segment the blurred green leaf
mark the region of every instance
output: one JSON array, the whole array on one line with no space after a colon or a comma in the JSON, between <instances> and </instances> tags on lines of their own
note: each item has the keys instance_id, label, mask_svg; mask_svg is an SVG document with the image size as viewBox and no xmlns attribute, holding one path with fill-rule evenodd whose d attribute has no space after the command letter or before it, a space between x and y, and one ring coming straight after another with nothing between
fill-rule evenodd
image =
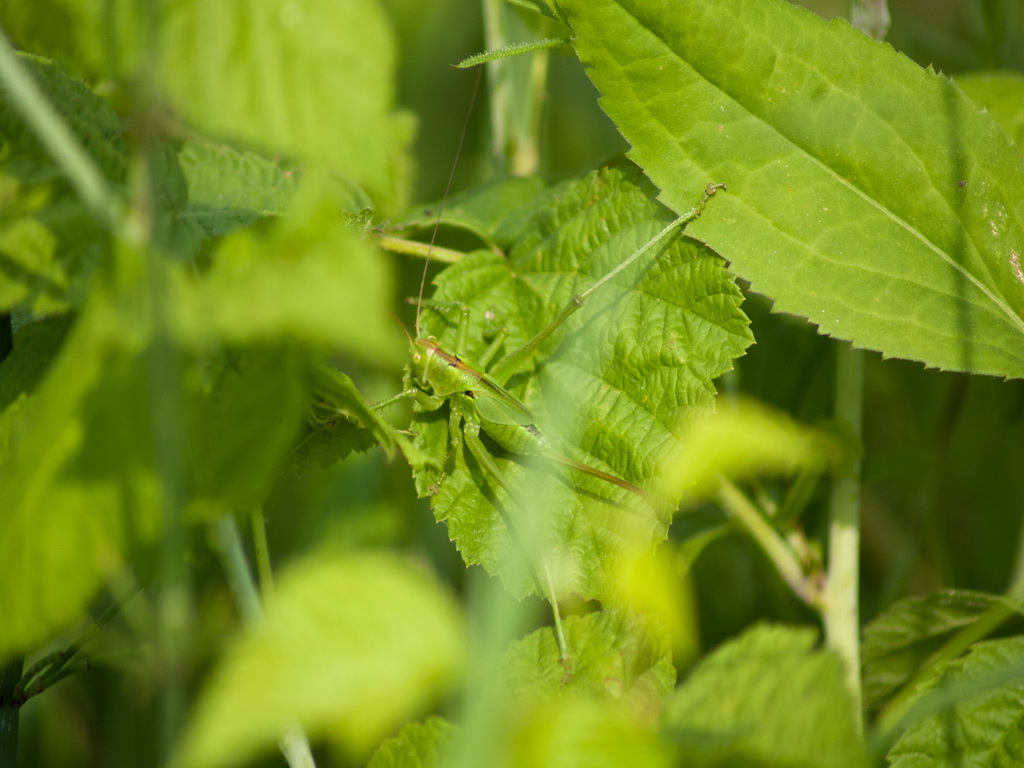
<instances>
[{"instance_id":1,"label":"blurred green leaf","mask_svg":"<svg viewBox=\"0 0 1024 768\"><path fill-rule=\"evenodd\" d=\"M205 388L204 396L197 399L191 431L193 443L189 451L195 482L193 515L209 519L236 510L247 510L262 502L276 478L299 431L308 402L308 389L305 379L305 360L297 350L283 346L231 354Z\"/></svg>"},{"instance_id":2,"label":"blurred green leaf","mask_svg":"<svg viewBox=\"0 0 1024 768\"><path fill-rule=\"evenodd\" d=\"M802 470L825 471L837 464L840 457L840 446L827 434L796 422L785 413L747 400L723 402L715 414L688 427L681 438L679 450L665 470L671 498L682 498L685 505L716 496L722 475L738 482L761 475L780 474L792 475Z\"/></svg>"},{"instance_id":3,"label":"blurred green leaf","mask_svg":"<svg viewBox=\"0 0 1024 768\"><path fill-rule=\"evenodd\" d=\"M212 256L213 265L195 290L182 282L176 302L176 333L185 344L201 346L212 342L242 344L280 342L290 338L304 346L353 354L378 366L398 365L402 359L393 321L387 311L391 293L391 280L387 264L345 224L336 189L321 179L307 177L303 186L293 199L288 215L274 222L266 233L245 229L225 236Z\"/></svg>"},{"instance_id":4,"label":"blurred green leaf","mask_svg":"<svg viewBox=\"0 0 1024 768\"><path fill-rule=\"evenodd\" d=\"M272 746L282 731L298 722L313 738L324 737L360 758L397 725L421 711L454 683L465 654L461 622L454 602L425 572L390 554L362 554L342 557L321 555L307 558L290 569L281 579L274 596L267 601L265 626L253 629L230 646L198 703L190 728L174 764L192 767L238 765Z\"/></svg>"},{"instance_id":5,"label":"blurred green leaf","mask_svg":"<svg viewBox=\"0 0 1024 768\"><path fill-rule=\"evenodd\" d=\"M410 723L402 727L397 735L384 741L368 764L368 768L444 768L450 764L447 754L453 741L455 730L451 723L438 717L431 717L422 722Z\"/></svg>"},{"instance_id":6,"label":"blurred green leaf","mask_svg":"<svg viewBox=\"0 0 1024 768\"><path fill-rule=\"evenodd\" d=\"M110 252L109 234L77 197L57 165L27 126L7 94L0 88L0 310L29 309L37 313L57 312L82 303L93 270ZM107 103L90 92L84 84L68 76L53 61L24 54L19 59L110 184L119 189L125 182L128 162L121 122Z\"/></svg>"},{"instance_id":7,"label":"blurred green leaf","mask_svg":"<svg viewBox=\"0 0 1024 768\"><path fill-rule=\"evenodd\" d=\"M976 621L992 607L1003 601L997 596L963 590L944 590L925 596L905 599L893 605L865 628L862 655L865 705L869 711L879 711L891 696L914 677L926 661L960 630Z\"/></svg>"},{"instance_id":8,"label":"blurred green leaf","mask_svg":"<svg viewBox=\"0 0 1024 768\"><path fill-rule=\"evenodd\" d=\"M395 45L387 17L379 3L368 0L314 0L300 4L283 0L274 0L244 7L225 0L177 0L164 5L160 28L162 77L172 102L185 119L209 134L223 136L319 165L352 178L388 207L403 203L407 172L404 151L412 135L411 117L395 112L394 95Z\"/></svg>"},{"instance_id":9,"label":"blurred green leaf","mask_svg":"<svg viewBox=\"0 0 1024 768\"><path fill-rule=\"evenodd\" d=\"M0 633L0 658L32 648L79 619L104 578L121 568L128 545L151 541L160 526L161 504L154 453L152 410L171 407L171 403L155 402L143 353L149 333L143 324L127 324L106 297L95 294L82 312L36 391L18 403L18 410L2 424L6 433L0 440L6 448L0 473L0 527L5 532L0 538L0 615L5 616L4 632ZM37 334L4 364L5 374L13 361L17 368L45 367L51 353L48 334Z\"/></svg>"},{"instance_id":10,"label":"blurred green leaf","mask_svg":"<svg viewBox=\"0 0 1024 768\"><path fill-rule=\"evenodd\" d=\"M668 3L643 0L561 0L579 56L602 95L601 104L633 147L630 155L662 190L661 200L680 213L691 206L694 185L726 181L730 193L691 228L758 291L775 299L775 309L809 318L826 334L939 368L1016 377L1024 377L1024 272L1019 244L1024 241L1024 159L989 116L981 113L947 78L925 70L840 21L830 23L783 0L756 0L739 5L701 0Z\"/></svg>"},{"instance_id":11,"label":"blurred green leaf","mask_svg":"<svg viewBox=\"0 0 1024 768\"><path fill-rule=\"evenodd\" d=\"M895 768L936 768L972 766L1013 766L1024 760L1024 738L1019 725L1024 717L1024 683L1021 679L1024 668L1024 638L1016 638L982 642L975 645L967 656L946 665L920 693L919 699L922 703L934 695L953 698L949 705L911 725L888 753L889 764ZM981 684L983 691L969 690L975 684ZM1000 677L1013 681L999 685Z\"/></svg>"},{"instance_id":12,"label":"blurred green leaf","mask_svg":"<svg viewBox=\"0 0 1024 768\"><path fill-rule=\"evenodd\" d=\"M640 260L588 299L587 304L540 347L522 372L511 377L508 388L533 411L539 427L563 454L643 486L653 485L662 461L674 451L684 425L710 410L715 392L711 380L726 370L751 341L738 290L718 259L691 241L681 238ZM503 514L527 531L536 520L538 540L554 542L548 555L559 589L591 597L603 594L616 553L636 535L649 544L663 539L675 499L641 499L611 484L543 462L530 462L491 446L496 463L512 485L530 498L530 510L521 509L498 482L478 465L464 444L453 452L446 409L413 414L418 443L437 457L438 468L415 473L420 495L431 493L436 518L445 522L467 563L481 563L518 595L535 588L520 546L509 535ZM490 251L477 251L437 276L434 301L466 303L471 313L468 344L459 352L471 366L503 327L510 331L502 349L511 352L543 328L573 297L625 260L672 219L651 197L653 190L632 166L605 169L554 187L534 200L534 214L515 230L501 228L507 260ZM455 349L460 314L451 307L426 307L420 334L437 336L447 349ZM706 215L715 214L713 200Z\"/></svg>"},{"instance_id":13,"label":"blurred green leaf","mask_svg":"<svg viewBox=\"0 0 1024 768\"><path fill-rule=\"evenodd\" d=\"M680 763L689 766L775 766L852 768L867 765L863 744L859 735L850 696L845 687L841 659L831 651L815 649L819 638L814 630L762 625L729 642L705 657L672 697L666 719L668 735L680 749Z\"/></svg>"},{"instance_id":14,"label":"blurred green leaf","mask_svg":"<svg viewBox=\"0 0 1024 768\"><path fill-rule=\"evenodd\" d=\"M278 160L270 160L251 152L237 150L227 145L201 140L191 140L184 143L178 156L188 184L188 208L184 215L195 222L208 236L218 236L248 225L263 217L283 215L287 210L298 188L301 176L299 170L285 166Z\"/></svg>"},{"instance_id":15,"label":"blurred green leaf","mask_svg":"<svg viewBox=\"0 0 1024 768\"><path fill-rule=\"evenodd\" d=\"M509 763L516 768L546 768L551 765L560 768L615 768L628 765L632 768L668 768L674 764L670 746L652 729L643 727L619 707L589 699L569 699L541 704L532 714L527 725L517 731Z\"/></svg>"}]
</instances>

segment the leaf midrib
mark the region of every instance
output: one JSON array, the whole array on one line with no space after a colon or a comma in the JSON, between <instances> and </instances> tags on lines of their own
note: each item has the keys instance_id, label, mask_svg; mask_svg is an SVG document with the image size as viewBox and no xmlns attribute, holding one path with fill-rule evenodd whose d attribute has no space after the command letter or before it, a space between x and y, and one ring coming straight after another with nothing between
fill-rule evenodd
<instances>
[{"instance_id":1,"label":"leaf midrib","mask_svg":"<svg viewBox=\"0 0 1024 768\"><path fill-rule=\"evenodd\" d=\"M972 273L924 235L921 231L846 179L795 140L755 112L743 101L736 98L734 94L720 86L700 69L697 62L692 62L683 58L654 30L641 24L639 19L621 4L617 3L618 7L644 30L660 43L671 57L689 67L708 84L723 94L747 114L776 134L816 164L841 185L852 191L889 219L909 233L972 284L1010 319L1010 323L1024 336L1024 318L1018 316L1002 297L995 294ZM953 213L946 198L939 195L954 220L970 245L974 256L984 261L970 232L964 228L960 218ZM858 102L885 124L889 124L867 103L857 97ZM644 100L637 98L637 101L654 122L654 116ZM918 156L899 133L895 133L900 142L916 157ZM769 220L761 216L770 226L791 239L796 239L779 229ZM848 93L828 80L829 84L842 93ZM805 242L795 241L806 247Z\"/></svg>"}]
</instances>

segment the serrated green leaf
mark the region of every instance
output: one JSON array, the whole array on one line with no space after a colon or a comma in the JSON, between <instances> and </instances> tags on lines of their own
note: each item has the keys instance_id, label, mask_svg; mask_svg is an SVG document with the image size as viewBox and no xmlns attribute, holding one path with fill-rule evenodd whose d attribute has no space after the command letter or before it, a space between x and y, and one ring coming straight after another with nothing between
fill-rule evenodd
<instances>
[{"instance_id":1,"label":"serrated green leaf","mask_svg":"<svg viewBox=\"0 0 1024 768\"><path fill-rule=\"evenodd\" d=\"M831 651L814 649L819 640L814 630L762 625L727 643L705 658L673 695L666 718L668 734L680 748L680 763L689 766L729 766L733 765L854 768L867 765L863 744L858 732L851 698L845 687L841 659Z\"/></svg>"},{"instance_id":2,"label":"serrated green leaf","mask_svg":"<svg viewBox=\"0 0 1024 768\"><path fill-rule=\"evenodd\" d=\"M613 611L605 611L580 617L568 617L563 624L570 655L568 659L561 658L553 630L544 628L511 645L502 659L502 675L517 708L528 711L548 701L562 697L581 698L618 702L637 719L651 723L656 722L675 680L670 644L666 636L648 625L641 618Z\"/></svg>"},{"instance_id":3,"label":"serrated green leaf","mask_svg":"<svg viewBox=\"0 0 1024 768\"><path fill-rule=\"evenodd\" d=\"M462 627L455 603L427 574L391 554L364 554L345 557L312 556L286 572L266 606L266 624L245 634L230 647L201 697L175 764L195 768L236 765L273 746L281 732L298 722L313 738L324 737L360 758L385 735L453 685L464 656Z\"/></svg>"},{"instance_id":4,"label":"serrated green leaf","mask_svg":"<svg viewBox=\"0 0 1024 768\"><path fill-rule=\"evenodd\" d=\"M956 75L955 80L958 86L980 107L988 111L1007 136L1020 150L1024 149L1024 75L1018 72L1008 71L993 71L991 72L972 72Z\"/></svg>"},{"instance_id":5,"label":"serrated green leaf","mask_svg":"<svg viewBox=\"0 0 1024 768\"><path fill-rule=\"evenodd\" d=\"M870 711L879 711L891 695L913 678L924 662L958 631L974 622L992 607L1003 601L997 596L963 590L946 590L922 597L908 598L895 604L865 627L862 651L863 675L863 686L866 708Z\"/></svg>"},{"instance_id":6,"label":"serrated green leaf","mask_svg":"<svg viewBox=\"0 0 1024 768\"><path fill-rule=\"evenodd\" d=\"M300 176L298 170L284 165L278 160L269 160L252 152L240 151L226 145L206 141L192 140L185 142L180 151L179 159L188 184L188 209L183 215L197 223L208 236L218 236L250 224L263 217L283 215L287 210L298 188Z\"/></svg>"},{"instance_id":7,"label":"serrated green leaf","mask_svg":"<svg viewBox=\"0 0 1024 768\"><path fill-rule=\"evenodd\" d=\"M404 726L395 737L390 738L382 743L368 764L368 768L444 768L450 764L447 755L454 738L455 730L451 723L438 717L432 717L420 723L411 723Z\"/></svg>"},{"instance_id":8,"label":"serrated green leaf","mask_svg":"<svg viewBox=\"0 0 1024 768\"><path fill-rule=\"evenodd\" d=\"M601 104L633 147L630 155L662 190L661 200L678 212L690 207L694 180L728 183L729 193L692 231L730 261L732 269L774 300L776 309L809 318L824 333L894 356L918 360L939 368L1018 377L1024 375L1024 268L1020 249L1024 238L1024 159L989 116L982 113L945 77L929 72L841 21L828 22L783 0L723 3L712 0L563 0L559 3L574 31L576 50L602 95Z\"/></svg>"},{"instance_id":9,"label":"serrated green leaf","mask_svg":"<svg viewBox=\"0 0 1024 768\"><path fill-rule=\"evenodd\" d=\"M1024 739L1020 726L1024 718L1024 683L1020 680L1024 665L1024 637L977 643L965 658L949 663L921 693L920 700L924 701L931 695L964 691L953 704L911 725L887 755L892 768L966 768L979 767L1008 768L1024 762ZM999 678L1010 671L1014 673L1006 684L999 686ZM984 683L982 692L968 691L969 687L978 682Z\"/></svg>"},{"instance_id":10,"label":"serrated green leaf","mask_svg":"<svg viewBox=\"0 0 1024 768\"><path fill-rule=\"evenodd\" d=\"M716 257L681 237L657 254L640 260L592 296L585 306L535 352L527 369L512 377L508 388L534 412L538 425L565 455L635 483L652 486L662 460L675 450L684 423L710 410L714 394L712 379L724 372L751 341L738 290ZM464 444L452 451L447 408L415 414L414 425L419 443L434 454L441 469L416 473L420 494L435 493L431 504L468 563L481 563L519 595L535 588L534 575L525 563L522 544L510 539L506 519L528 531L536 519L538 540L553 543L545 555L560 591L577 591L592 598L605 592L608 567L626 540L638 534L648 545L664 537L673 500L643 500L606 482L550 465L531 463L490 446L500 470L530 500L526 511L473 458ZM617 266L672 219L650 197L652 190L633 167L607 169L556 187L536 200L536 211L517 233L506 232L508 260L492 252L477 252L438 275L435 301L466 303L472 313L467 348L459 351L470 366L503 326L510 330L503 349L511 352L551 321L572 297ZM435 335L448 350L456 347L459 311L426 308L420 333ZM714 199L704 215L714 216Z\"/></svg>"}]
</instances>

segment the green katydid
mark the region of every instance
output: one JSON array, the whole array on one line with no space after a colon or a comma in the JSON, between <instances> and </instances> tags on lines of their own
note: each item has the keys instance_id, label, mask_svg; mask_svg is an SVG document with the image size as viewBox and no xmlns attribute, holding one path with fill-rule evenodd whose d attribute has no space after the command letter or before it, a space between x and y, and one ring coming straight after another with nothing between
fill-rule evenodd
<instances>
[{"instance_id":1,"label":"green katydid","mask_svg":"<svg viewBox=\"0 0 1024 768\"><path fill-rule=\"evenodd\" d=\"M493 461L480 439L481 430L502 448L513 454L538 455L641 496L648 495L643 489L615 475L564 455L553 448L549 440L537 425L537 420L530 408L504 387L508 379L517 372L520 364L585 304L588 298L690 221L700 216L709 198L726 185L714 183L707 186L699 202L691 209L668 224L627 258L584 291L575 294L556 316L540 331L493 367L489 367L505 336L505 332L499 332L486 351L472 364L459 356L465 347L470 313L464 306L455 307L460 310L459 331L454 352L445 351L435 337L420 335L418 307L416 337L412 342L414 389L405 393L415 396L421 410L435 410L447 403L451 406L450 431L454 448L458 448L460 432L473 456L514 499L518 493Z\"/></svg>"}]
</instances>

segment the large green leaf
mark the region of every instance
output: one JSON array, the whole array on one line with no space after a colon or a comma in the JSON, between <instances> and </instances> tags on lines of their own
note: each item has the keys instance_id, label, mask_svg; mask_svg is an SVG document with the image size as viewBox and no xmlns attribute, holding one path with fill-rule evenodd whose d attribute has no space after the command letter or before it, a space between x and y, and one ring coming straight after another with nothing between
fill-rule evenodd
<instances>
[{"instance_id":1,"label":"large green leaf","mask_svg":"<svg viewBox=\"0 0 1024 768\"><path fill-rule=\"evenodd\" d=\"M511 378L509 388L531 408L541 428L564 454L653 490L661 461L678 447L676 438L687 421L710 411L714 395L713 381L750 342L746 319L739 308L740 294L718 259L691 241L679 239L656 255L650 253L591 296L585 306L535 352L526 369ZM414 423L420 444L435 455L437 468L416 473L420 494L433 493L432 506L469 563L481 563L518 594L536 588L535 572L525 566L533 539L549 542L543 556L561 591L576 590L590 597L605 592L607 571L625 539L639 532L647 545L664 537L674 504L673 499L643 499L613 485L551 464L528 461L488 444L499 467L520 497L516 501L478 464L463 442L453 451L447 409L417 413ZM573 296L616 267L673 218L651 198L654 189L631 167L606 169L556 187L536 199L533 216L501 229L508 260L490 250L477 252L438 275L435 301L466 303L471 313L469 341L460 353L471 365L503 326L510 331L503 350L510 352L542 329ZM425 310L420 333L436 335L447 349L454 350L460 313L450 307ZM717 215L715 197L704 215ZM695 203L704 185L696 185L691 194Z\"/></svg>"},{"instance_id":2,"label":"large green leaf","mask_svg":"<svg viewBox=\"0 0 1024 768\"><path fill-rule=\"evenodd\" d=\"M60 630L79 620L104 579L122 567L128 545L150 541L159 528L161 506L151 409L169 409L175 404L154 399L144 352L148 334L142 323L129 323L98 296L89 302L51 364L53 338L48 330L26 339L20 336L14 353L4 362L0 385L8 397L22 376L31 381L49 364L47 373L30 393L26 388L4 414L0 444L5 449L0 458L0 558L0 612L4 617L4 631L0 633L0 657L37 646Z\"/></svg>"},{"instance_id":3,"label":"large green leaf","mask_svg":"<svg viewBox=\"0 0 1024 768\"><path fill-rule=\"evenodd\" d=\"M830 23L783 0L559 0L573 30L576 50L602 95L601 104L633 147L630 155L662 190L661 199L678 212L689 208L695 184L727 182L729 191L714 213L695 223L693 232L730 261L734 270L775 301L775 309L807 317L824 333L939 368L1024 377L1024 160L999 127L946 78L926 70L840 21Z\"/></svg>"},{"instance_id":4,"label":"large green leaf","mask_svg":"<svg viewBox=\"0 0 1024 768\"><path fill-rule=\"evenodd\" d=\"M266 623L233 642L202 695L176 764L193 768L242 764L257 751L270 749L282 732L300 723L312 737L323 736L361 757L390 731L452 685L464 657L462 627L454 602L426 573L393 555L366 554L343 557L311 556L286 573L266 608Z\"/></svg>"}]
</instances>

